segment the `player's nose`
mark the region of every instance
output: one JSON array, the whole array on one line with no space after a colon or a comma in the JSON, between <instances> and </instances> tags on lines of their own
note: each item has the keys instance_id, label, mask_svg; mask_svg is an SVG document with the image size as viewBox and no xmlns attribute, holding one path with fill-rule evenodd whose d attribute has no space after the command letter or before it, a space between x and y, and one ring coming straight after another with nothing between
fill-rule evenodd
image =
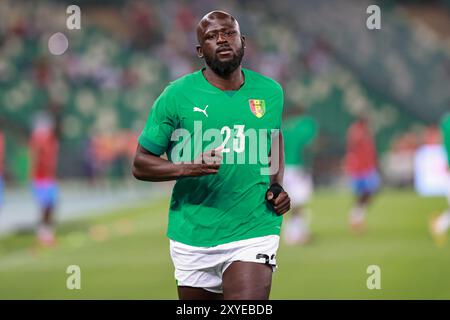
<instances>
[{"instance_id":1,"label":"player's nose","mask_svg":"<svg viewBox=\"0 0 450 320\"><path fill-rule=\"evenodd\" d=\"M221 44L228 43L226 38L224 34L225 33L219 32L218 34L216 43L219 44Z\"/></svg>"}]
</instances>

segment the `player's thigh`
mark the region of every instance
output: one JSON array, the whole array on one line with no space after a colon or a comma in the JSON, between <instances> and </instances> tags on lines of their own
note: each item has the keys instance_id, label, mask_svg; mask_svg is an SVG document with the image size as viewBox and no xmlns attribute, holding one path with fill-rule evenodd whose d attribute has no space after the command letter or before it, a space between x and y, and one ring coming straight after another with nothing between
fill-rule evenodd
<instances>
[{"instance_id":1,"label":"player's thigh","mask_svg":"<svg viewBox=\"0 0 450 320\"><path fill-rule=\"evenodd\" d=\"M253 262L235 261L227 268L223 274L222 284L223 288L224 299L229 300L267 300L270 294L273 270L271 265Z\"/></svg>"},{"instance_id":2,"label":"player's thigh","mask_svg":"<svg viewBox=\"0 0 450 320\"><path fill-rule=\"evenodd\" d=\"M222 300L223 298L223 294L217 293L212 292L201 288L198 288L186 286L178 286L178 296L180 300Z\"/></svg>"}]
</instances>

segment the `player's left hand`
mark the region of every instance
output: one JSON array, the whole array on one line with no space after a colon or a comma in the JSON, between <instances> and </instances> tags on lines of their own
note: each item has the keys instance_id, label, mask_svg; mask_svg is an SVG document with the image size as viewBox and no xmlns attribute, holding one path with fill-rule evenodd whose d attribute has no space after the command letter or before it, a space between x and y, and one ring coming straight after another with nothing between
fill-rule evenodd
<instances>
[{"instance_id":1,"label":"player's left hand","mask_svg":"<svg viewBox=\"0 0 450 320\"><path fill-rule=\"evenodd\" d=\"M274 198L274 194L269 190L266 195L266 199L272 204L273 208L273 209L278 215L282 215L290 210L290 199L288 194L284 190L279 193L277 197Z\"/></svg>"}]
</instances>

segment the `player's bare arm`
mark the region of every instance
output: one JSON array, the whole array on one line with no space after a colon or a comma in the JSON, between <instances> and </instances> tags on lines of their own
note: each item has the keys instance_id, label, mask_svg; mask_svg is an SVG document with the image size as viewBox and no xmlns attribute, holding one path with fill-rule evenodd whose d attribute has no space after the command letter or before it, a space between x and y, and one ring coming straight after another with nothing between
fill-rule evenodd
<instances>
[{"instance_id":1,"label":"player's bare arm","mask_svg":"<svg viewBox=\"0 0 450 320\"><path fill-rule=\"evenodd\" d=\"M175 180L184 177L193 177L213 174L217 174L219 170L222 156L220 150L215 149L204 152L199 157L202 161L194 161L194 163L175 164L168 160L166 160L157 155L150 152L141 146L139 145L137 148L132 168L132 173L136 179L146 181L155 181L153 182Z\"/></svg>"},{"instance_id":2,"label":"player's bare arm","mask_svg":"<svg viewBox=\"0 0 450 320\"><path fill-rule=\"evenodd\" d=\"M271 202L276 213L280 215L285 213L290 210L290 199L288 194L283 189L277 196L270 189L266 196L267 200ZM270 176L270 182L271 186L277 185L282 186L283 185L284 165L284 146L282 133L280 132L278 136L278 146L272 141L272 149L279 146L279 166L278 171L274 174Z\"/></svg>"}]
</instances>

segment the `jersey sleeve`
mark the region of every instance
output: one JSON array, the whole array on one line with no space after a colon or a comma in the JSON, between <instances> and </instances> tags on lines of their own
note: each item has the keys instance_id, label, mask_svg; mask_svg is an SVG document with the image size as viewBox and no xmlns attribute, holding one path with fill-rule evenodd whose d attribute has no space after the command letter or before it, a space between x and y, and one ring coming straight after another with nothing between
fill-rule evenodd
<instances>
[{"instance_id":1,"label":"jersey sleeve","mask_svg":"<svg viewBox=\"0 0 450 320\"><path fill-rule=\"evenodd\" d=\"M179 122L176 110L177 110L176 102L173 94L168 86L163 92L155 101L151 109L145 126L138 140L140 145L147 150L157 155L161 155L167 151L173 131L177 128Z\"/></svg>"},{"instance_id":2,"label":"jersey sleeve","mask_svg":"<svg viewBox=\"0 0 450 320\"><path fill-rule=\"evenodd\" d=\"M276 100L279 107L279 111L277 115L275 126L276 129L281 129L282 127L282 118L284 106L284 94L283 89L281 85L277 83Z\"/></svg>"}]
</instances>

